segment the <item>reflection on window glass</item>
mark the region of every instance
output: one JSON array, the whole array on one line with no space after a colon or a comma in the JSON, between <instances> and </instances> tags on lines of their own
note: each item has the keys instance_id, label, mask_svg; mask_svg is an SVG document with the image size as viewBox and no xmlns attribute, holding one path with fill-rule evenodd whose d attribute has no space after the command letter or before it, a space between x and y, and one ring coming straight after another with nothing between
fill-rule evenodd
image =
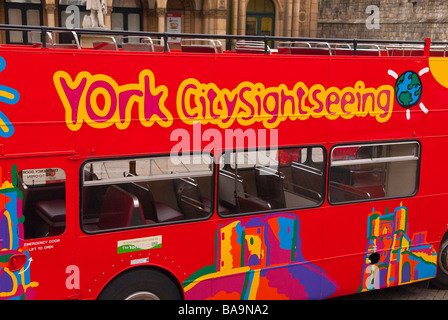
<instances>
[{"instance_id":1,"label":"reflection on window glass","mask_svg":"<svg viewBox=\"0 0 448 320\"><path fill-rule=\"evenodd\" d=\"M332 150L329 177L329 202L336 203L393 197L410 196L416 192L418 175L418 168L420 153L420 145L416 142L404 142L400 143L373 144L365 145L338 146Z\"/></svg>"},{"instance_id":2,"label":"reflection on window glass","mask_svg":"<svg viewBox=\"0 0 448 320\"><path fill-rule=\"evenodd\" d=\"M5 14L5 21L7 24L18 25L41 26L42 24L41 18L42 12L42 6L40 1L30 0L25 0L19 1L13 0L15 1L6 1L4 6ZM6 38L8 43L19 44L32 44L41 42L41 35L40 31L6 31Z\"/></svg>"},{"instance_id":3,"label":"reflection on window glass","mask_svg":"<svg viewBox=\"0 0 448 320\"><path fill-rule=\"evenodd\" d=\"M18 25L22 25L22 13L20 9L10 8L8 11L9 24ZM9 31L9 38L11 43L23 43L23 32L19 31Z\"/></svg>"},{"instance_id":4,"label":"reflection on window glass","mask_svg":"<svg viewBox=\"0 0 448 320\"><path fill-rule=\"evenodd\" d=\"M211 214L213 194L212 190L213 166L214 160L209 155L189 155L185 156L155 157L131 159L107 160L87 162L82 169L83 180L81 209L83 229L89 232L122 228L153 225L204 218Z\"/></svg>"},{"instance_id":5,"label":"reflection on window glass","mask_svg":"<svg viewBox=\"0 0 448 320\"><path fill-rule=\"evenodd\" d=\"M132 13L128 14L128 30L135 31L139 31L141 30L140 21L140 14L139 14Z\"/></svg>"},{"instance_id":6,"label":"reflection on window glass","mask_svg":"<svg viewBox=\"0 0 448 320\"><path fill-rule=\"evenodd\" d=\"M27 26L28 25L39 26L40 24L40 11L38 10L33 10L31 9L26 11ZM41 32L39 31L32 31L28 32L28 41L32 43L37 43L41 42Z\"/></svg>"},{"instance_id":7,"label":"reflection on window glass","mask_svg":"<svg viewBox=\"0 0 448 320\"><path fill-rule=\"evenodd\" d=\"M22 170L19 174L19 188L23 194L22 210L25 218L24 225L24 231L26 239L38 238L50 236L56 236L62 234L65 230L66 225L65 184L65 172L60 168L41 168L37 169Z\"/></svg>"},{"instance_id":8,"label":"reflection on window glass","mask_svg":"<svg viewBox=\"0 0 448 320\"><path fill-rule=\"evenodd\" d=\"M112 17L111 22L112 20L112 30L120 30L120 31L124 30L124 24L123 17L123 13L119 13L113 12L111 16Z\"/></svg>"},{"instance_id":9,"label":"reflection on window glass","mask_svg":"<svg viewBox=\"0 0 448 320\"><path fill-rule=\"evenodd\" d=\"M218 211L223 215L255 212L271 210L302 208L316 206L322 204L325 175L325 160L324 149L320 147L305 147L274 150L244 151L226 151L220 159L220 166L218 182L218 194L219 204Z\"/></svg>"}]
</instances>

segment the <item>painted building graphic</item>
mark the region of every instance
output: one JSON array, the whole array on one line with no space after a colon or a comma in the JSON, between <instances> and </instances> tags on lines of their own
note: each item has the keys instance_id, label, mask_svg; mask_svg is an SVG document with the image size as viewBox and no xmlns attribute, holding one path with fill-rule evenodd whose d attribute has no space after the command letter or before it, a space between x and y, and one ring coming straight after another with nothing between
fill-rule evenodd
<instances>
[{"instance_id":1,"label":"painted building graphic","mask_svg":"<svg viewBox=\"0 0 448 320\"><path fill-rule=\"evenodd\" d=\"M408 209L402 205L394 209L390 214L387 207L385 215L373 209L368 219L367 238L367 247L364 259L364 264L361 283L359 292L399 285L434 277L437 269L436 265L437 253L432 245L428 245L426 241L426 232L420 232L412 234L412 238L408 236Z\"/></svg>"},{"instance_id":2,"label":"painted building graphic","mask_svg":"<svg viewBox=\"0 0 448 320\"><path fill-rule=\"evenodd\" d=\"M35 295L35 289L38 285L38 283L30 281L30 258L29 251L24 246L24 235L23 224L24 218L22 214L22 193L17 187L17 168L13 165L12 172L12 183L3 179L4 172L0 169L0 197L0 294L0 300L9 299L33 299ZM20 270L10 270L9 259L15 255L26 255L26 262Z\"/></svg>"},{"instance_id":3,"label":"painted building graphic","mask_svg":"<svg viewBox=\"0 0 448 320\"><path fill-rule=\"evenodd\" d=\"M339 287L321 268L305 260L301 250L300 224L297 216L289 213L270 214L260 218L253 218L245 222L240 220L221 225L218 229L216 235L216 256L214 265L204 267L193 274L183 283L187 298L192 299L321 299L333 295Z\"/></svg>"}]
</instances>

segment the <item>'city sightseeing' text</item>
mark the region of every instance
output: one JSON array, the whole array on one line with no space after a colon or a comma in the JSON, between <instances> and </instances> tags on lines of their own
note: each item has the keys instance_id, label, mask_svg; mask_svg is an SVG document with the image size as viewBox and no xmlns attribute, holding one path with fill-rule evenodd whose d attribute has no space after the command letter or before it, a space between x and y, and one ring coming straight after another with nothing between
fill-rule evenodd
<instances>
[{"instance_id":1,"label":"'city sightseeing' text","mask_svg":"<svg viewBox=\"0 0 448 320\"><path fill-rule=\"evenodd\" d=\"M73 79L65 71L59 71L54 74L54 83L65 110L66 124L73 131L79 130L84 123L96 128L104 128L115 125L119 129L126 129L131 122L131 109L138 108L139 122L147 127L157 124L163 127L171 126L174 118L172 112L177 111L177 118L190 125L197 122L214 124L222 128L228 128L236 122L244 127L260 121L265 128L275 128L282 122L288 120L305 120L311 117L317 118L324 117L332 120L337 118L350 119L356 116L361 117L372 116L379 122L386 122L392 115L394 91L393 86L383 85L377 88L366 87L364 81L357 81L354 86L341 88L333 87L326 88L320 84L309 85L299 81L292 87L282 84L275 87L266 87L261 83L242 82L232 89L222 88L213 83L202 83L192 78L184 80L177 89L175 108L167 106L168 96L168 87L164 85L156 85L155 75L149 70L140 71L138 82L119 86L115 80L104 74L93 75L88 72L81 72Z\"/></svg>"}]
</instances>

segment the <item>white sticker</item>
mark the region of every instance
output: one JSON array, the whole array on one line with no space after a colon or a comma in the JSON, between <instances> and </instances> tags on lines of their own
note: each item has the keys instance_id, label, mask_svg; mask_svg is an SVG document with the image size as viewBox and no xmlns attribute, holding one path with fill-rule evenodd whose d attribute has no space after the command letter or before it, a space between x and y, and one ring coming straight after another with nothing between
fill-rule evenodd
<instances>
[{"instance_id":1,"label":"white sticker","mask_svg":"<svg viewBox=\"0 0 448 320\"><path fill-rule=\"evenodd\" d=\"M138 251L145 250L160 248L162 247L162 235L158 236L148 237L143 238L131 239L119 241L117 243L117 252L118 254Z\"/></svg>"}]
</instances>

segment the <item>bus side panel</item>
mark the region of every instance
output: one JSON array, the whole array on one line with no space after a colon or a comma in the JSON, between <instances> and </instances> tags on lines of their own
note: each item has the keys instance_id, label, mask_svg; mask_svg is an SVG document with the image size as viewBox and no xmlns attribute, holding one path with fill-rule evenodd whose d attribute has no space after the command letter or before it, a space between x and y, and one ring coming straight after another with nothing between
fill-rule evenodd
<instances>
[{"instance_id":1,"label":"bus side panel","mask_svg":"<svg viewBox=\"0 0 448 320\"><path fill-rule=\"evenodd\" d=\"M319 299L328 297L334 294L338 288L338 284L321 268L321 257L322 237L321 233L316 231L322 224L322 210L317 209L298 212L277 212L245 217L226 219L218 227L216 237L216 262L213 269L205 266L198 270L186 280L186 298L191 299L236 299L240 300L255 299ZM213 280L212 291L203 289L207 289Z\"/></svg>"},{"instance_id":2,"label":"bus side panel","mask_svg":"<svg viewBox=\"0 0 448 320\"><path fill-rule=\"evenodd\" d=\"M340 280L342 289L337 293L340 295L389 287L427 279L434 277L436 272L435 259L436 255L435 246L428 242L426 238L427 231L417 225L417 198L412 198L404 199L383 201L334 207L326 209L324 233L325 237L324 254L326 260L324 264L326 270L336 279Z\"/></svg>"},{"instance_id":3,"label":"bus side panel","mask_svg":"<svg viewBox=\"0 0 448 320\"><path fill-rule=\"evenodd\" d=\"M210 220L205 222L185 223L161 227L149 227L124 231L119 231L96 234L85 234L79 238L78 246L79 258L79 267L81 275L81 298L86 299L96 299L104 287L113 279L117 277L124 271L145 267L157 269L172 275L179 285L191 274L203 266L215 266L215 234L214 221ZM155 246L147 249L151 242ZM211 291L211 283L206 287ZM147 246L144 250L140 248Z\"/></svg>"},{"instance_id":4,"label":"bus side panel","mask_svg":"<svg viewBox=\"0 0 448 320\"><path fill-rule=\"evenodd\" d=\"M65 150L74 150L74 136L65 123L65 110L58 97L53 80L54 71L62 68L67 72L71 73L73 60L73 55L66 53L31 51L23 49L18 51L3 51L0 56L5 60L5 68L0 74L1 84L6 86L17 92L17 101L12 105L1 103L1 108L6 120L10 121L13 127L13 134L3 141L4 147L3 154L29 154L59 152Z\"/></svg>"},{"instance_id":5,"label":"bus side panel","mask_svg":"<svg viewBox=\"0 0 448 320\"><path fill-rule=\"evenodd\" d=\"M421 230L428 230L426 237L428 241L438 247L447 231L448 221L448 210L447 206L448 196L448 172L445 167L444 160L444 154L448 147L448 142L445 138L435 136L422 138L422 154L420 176L418 216L418 225ZM444 119L443 114L448 115L448 112L439 112L438 115L443 122ZM447 127L441 121L440 125L433 125L438 128ZM429 127L429 122L428 127L424 130L437 130Z\"/></svg>"},{"instance_id":6,"label":"bus side panel","mask_svg":"<svg viewBox=\"0 0 448 320\"><path fill-rule=\"evenodd\" d=\"M17 178L17 168L7 168L3 159L0 162L0 230L0 299L33 299L36 294L37 283L30 279L30 270L25 270L25 265L28 265L30 260L30 251L24 244L23 218L21 209L22 205L22 194L18 187ZM11 264L15 256L19 259L17 264Z\"/></svg>"},{"instance_id":7,"label":"bus side panel","mask_svg":"<svg viewBox=\"0 0 448 320\"><path fill-rule=\"evenodd\" d=\"M7 159L2 167L2 189L1 193L3 208L1 221L2 255L3 269L0 278L2 283L1 290L1 297L8 299L66 299L77 294L79 276L76 265L74 239L75 233L73 212L76 194L76 189L71 170L72 164L65 155L61 157L34 157ZM15 271L11 271L11 264L7 264L6 256L21 254L26 255L26 262ZM55 203L60 204L60 220L49 221L40 207L55 208Z\"/></svg>"}]
</instances>

